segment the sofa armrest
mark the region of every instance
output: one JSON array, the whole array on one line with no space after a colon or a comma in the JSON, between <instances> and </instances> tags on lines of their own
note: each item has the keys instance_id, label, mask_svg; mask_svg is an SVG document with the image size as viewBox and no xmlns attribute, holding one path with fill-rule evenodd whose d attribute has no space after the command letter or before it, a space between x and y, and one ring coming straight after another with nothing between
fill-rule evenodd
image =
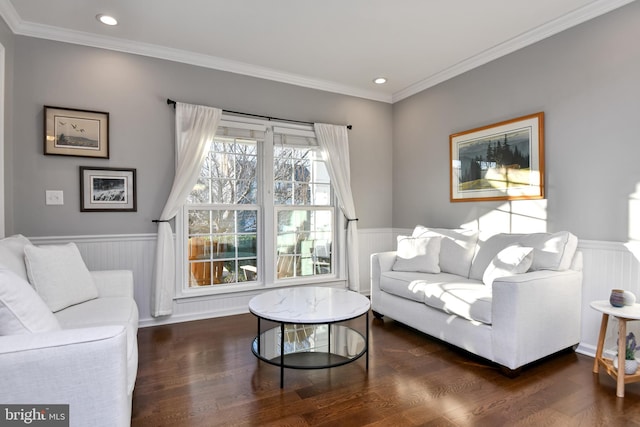
<instances>
[{"instance_id":1,"label":"sofa armrest","mask_svg":"<svg viewBox=\"0 0 640 427\"><path fill-rule=\"evenodd\" d=\"M102 271L92 271L91 274L98 289L99 297L119 297L124 296L133 298L134 292L133 273L129 270L104 270Z\"/></svg>"},{"instance_id":2,"label":"sofa armrest","mask_svg":"<svg viewBox=\"0 0 640 427\"><path fill-rule=\"evenodd\" d=\"M44 333L4 336L0 337L0 371L2 375L2 386L0 390L0 402L7 404L69 404L70 426L106 425L125 426L130 425L130 412L131 398L127 392L126 330L121 326L102 326L90 328L62 330Z\"/></svg>"},{"instance_id":3,"label":"sofa armrest","mask_svg":"<svg viewBox=\"0 0 640 427\"><path fill-rule=\"evenodd\" d=\"M372 307L373 311L379 311L380 280L381 273L391 270L396 259L396 251L390 251L388 252L375 253L370 256L370 280L371 284L370 295Z\"/></svg>"},{"instance_id":4,"label":"sofa armrest","mask_svg":"<svg viewBox=\"0 0 640 427\"><path fill-rule=\"evenodd\" d=\"M497 279L493 282L492 301L492 340L494 356L496 362L511 369L515 369L526 364L576 344L580 342L582 290L582 272L573 270L561 271L541 270Z\"/></svg>"},{"instance_id":5,"label":"sofa armrest","mask_svg":"<svg viewBox=\"0 0 640 427\"><path fill-rule=\"evenodd\" d=\"M374 266L376 267L378 273L386 272L387 271L391 271L396 259L397 251L390 251L386 252L375 253L371 255L371 262L372 274L373 276Z\"/></svg>"}]
</instances>

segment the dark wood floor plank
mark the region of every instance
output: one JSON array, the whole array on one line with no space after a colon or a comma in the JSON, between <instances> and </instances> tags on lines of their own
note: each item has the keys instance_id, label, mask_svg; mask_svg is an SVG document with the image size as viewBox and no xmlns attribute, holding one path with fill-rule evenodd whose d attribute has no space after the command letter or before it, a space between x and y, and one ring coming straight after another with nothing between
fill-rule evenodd
<instances>
[{"instance_id":1,"label":"dark wood floor plank","mask_svg":"<svg viewBox=\"0 0 640 427\"><path fill-rule=\"evenodd\" d=\"M615 397L615 381L604 374L591 374L593 359L570 352L564 352L525 368L518 377L511 379L504 376L495 365L388 319L381 321L370 317L370 366L367 372L363 358L348 365L324 370L284 370L285 385L281 390L279 368L257 360L249 349L258 323L251 314L139 329L139 368L132 409L132 426L385 426L556 426L640 426L640 384L627 384L625 398ZM350 326L364 329L364 319L356 319Z\"/></svg>"}]
</instances>

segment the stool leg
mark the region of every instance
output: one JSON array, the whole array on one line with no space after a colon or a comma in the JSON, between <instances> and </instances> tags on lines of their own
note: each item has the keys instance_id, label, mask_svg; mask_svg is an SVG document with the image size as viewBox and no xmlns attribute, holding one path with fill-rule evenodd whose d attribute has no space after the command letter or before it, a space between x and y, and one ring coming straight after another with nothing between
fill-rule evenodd
<instances>
[{"instance_id":1,"label":"stool leg","mask_svg":"<svg viewBox=\"0 0 640 427\"><path fill-rule=\"evenodd\" d=\"M599 373L599 365L602 358L603 349L608 321L610 315L603 313L601 323L600 331L599 335L593 369L593 373Z\"/></svg>"},{"instance_id":2,"label":"stool leg","mask_svg":"<svg viewBox=\"0 0 640 427\"><path fill-rule=\"evenodd\" d=\"M618 340L618 365L617 382L617 386L616 395L619 397L624 397L625 379L625 368L624 364L625 360L626 334L626 319L618 318L619 323Z\"/></svg>"}]
</instances>

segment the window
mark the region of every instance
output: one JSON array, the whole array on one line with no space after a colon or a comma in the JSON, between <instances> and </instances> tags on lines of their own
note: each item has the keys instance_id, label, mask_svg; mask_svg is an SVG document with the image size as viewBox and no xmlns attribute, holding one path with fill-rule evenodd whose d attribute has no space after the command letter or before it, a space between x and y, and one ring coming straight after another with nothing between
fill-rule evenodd
<instances>
[{"instance_id":1,"label":"window","mask_svg":"<svg viewBox=\"0 0 640 427\"><path fill-rule=\"evenodd\" d=\"M188 228L187 241L189 269L188 287L207 286L256 280L257 264L257 222L258 216L257 195L258 191L257 178L258 162L257 141L237 138L219 137L210 146L209 152L203 164L198 181L187 200L187 208Z\"/></svg>"},{"instance_id":2,"label":"window","mask_svg":"<svg viewBox=\"0 0 640 427\"><path fill-rule=\"evenodd\" d=\"M327 170L318 150L312 146L303 146L299 147L286 145L283 141L287 139L284 135L276 135L276 145L274 149L274 202L277 221L277 278L286 278L331 274L331 248L334 212L331 203L332 199L330 182Z\"/></svg>"},{"instance_id":3,"label":"window","mask_svg":"<svg viewBox=\"0 0 640 427\"><path fill-rule=\"evenodd\" d=\"M177 237L182 254L179 268L183 273L182 292L228 289L232 290L248 286L268 286L274 284L292 284L326 280L336 276L334 238L337 220L333 193L327 169L315 142L315 136L310 127L276 125L260 121L234 122L224 118L201 169L199 179L185 203L182 213L178 218Z\"/></svg>"}]
</instances>

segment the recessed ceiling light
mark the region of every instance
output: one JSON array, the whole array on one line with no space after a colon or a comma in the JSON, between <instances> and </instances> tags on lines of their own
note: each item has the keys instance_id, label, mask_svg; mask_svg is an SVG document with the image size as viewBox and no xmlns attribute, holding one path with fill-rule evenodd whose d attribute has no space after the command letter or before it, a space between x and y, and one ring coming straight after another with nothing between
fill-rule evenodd
<instances>
[{"instance_id":1,"label":"recessed ceiling light","mask_svg":"<svg viewBox=\"0 0 640 427\"><path fill-rule=\"evenodd\" d=\"M387 79L384 77L378 77L373 80L373 82L376 84L383 84L387 82Z\"/></svg>"},{"instance_id":2,"label":"recessed ceiling light","mask_svg":"<svg viewBox=\"0 0 640 427\"><path fill-rule=\"evenodd\" d=\"M118 21L113 17L112 16L103 14L100 14L95 17L100 21L100 22L106 25L113 26L117 25Z\"/></svg>"}]
</instances>

